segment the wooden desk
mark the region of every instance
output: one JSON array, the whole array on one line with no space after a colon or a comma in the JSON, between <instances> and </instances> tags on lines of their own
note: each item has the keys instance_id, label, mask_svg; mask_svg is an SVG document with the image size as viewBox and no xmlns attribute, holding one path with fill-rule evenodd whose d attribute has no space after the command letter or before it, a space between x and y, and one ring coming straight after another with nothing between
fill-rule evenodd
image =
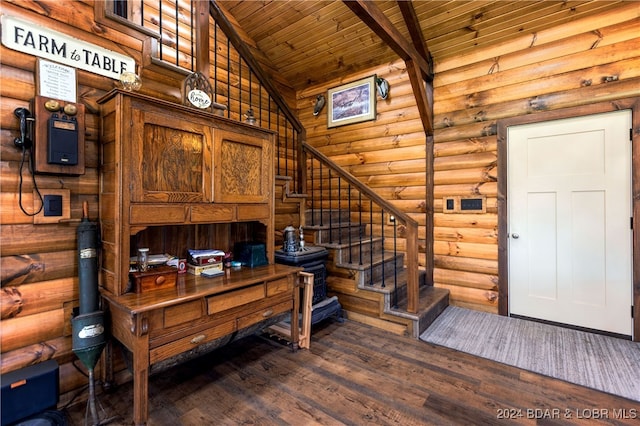
<instances>
[{"instance_id":1,"label":"wooden desk","mask_svg":"<svg viewBox=\"0 0 640 426\"><path fill-rule=\"evenodd\" d=\"M103 296L106 303L106 309L111 319L111 334L132 353L133 384L134 396L133 420L136 425L146 424L148 414L148 378L150 366L154 364L286 312L291 312L291 338L293 350L297 349L299 337L298 320L299 303L298 274L302 268L276 264L252 268L243 268L212 278L197 277L189 274L180 275L175 288L159 289L140 294L131 293L115 296L105 292Z\"/></svg>"}]
</instances>

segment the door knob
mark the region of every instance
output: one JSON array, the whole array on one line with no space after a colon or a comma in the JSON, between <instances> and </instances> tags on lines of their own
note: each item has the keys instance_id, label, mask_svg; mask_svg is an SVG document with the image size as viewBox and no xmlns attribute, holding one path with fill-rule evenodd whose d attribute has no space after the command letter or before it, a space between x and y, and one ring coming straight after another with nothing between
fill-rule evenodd
<instances>
[{"instance_id":1,"label":"door knob","mask_svg":"<svg viewBox=\"0 0 640 426\"><path fill-rule=\"evenodd\" d=\"M515 233L511 234L511 235L513 239L517 239L519 238L519 234L518 233Z\"/></svg>"}]
</instances>

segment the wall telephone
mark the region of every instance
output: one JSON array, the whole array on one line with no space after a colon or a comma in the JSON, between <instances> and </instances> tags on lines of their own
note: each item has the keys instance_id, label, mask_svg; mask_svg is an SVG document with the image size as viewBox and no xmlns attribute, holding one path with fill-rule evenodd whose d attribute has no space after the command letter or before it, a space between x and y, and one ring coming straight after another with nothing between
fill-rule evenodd
<instances>
[{"instance_id":1,"label":"wall telephone","mask_svg":"<svg viewBox=\"0 0 640 426\"><path fill-rule=\"evenodd\" d=\"M31 150L33 157L33 170L38 173L66 174L75 175L83 174L85 170L84 159L84 133L85 121L83 104L66 102L38 95L33 101L31 111L24 108L18 108L13 112L20 120L20 136L14 140L15 145L23 149ZM29 125L34 122L33 128Z\"/></svg>"}]
</instances>

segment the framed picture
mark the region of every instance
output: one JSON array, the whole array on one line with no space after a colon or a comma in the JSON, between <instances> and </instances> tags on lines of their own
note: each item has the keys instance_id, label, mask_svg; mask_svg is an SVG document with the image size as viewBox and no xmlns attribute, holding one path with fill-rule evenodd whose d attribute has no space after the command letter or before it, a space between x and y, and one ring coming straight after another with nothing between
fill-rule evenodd
<instances>
[{"instance_id":1,"label":"framed picture","mask_svg":"<svg viewBox=\"0 0 640 426\"><path fill-rule=\"evenodd\" d=\"M376 89L375 84L376 76L374 75L333 88L328 90L328 128L336 127L344 125L373 120L376 118Z\"/></svg>"}]
</instances>

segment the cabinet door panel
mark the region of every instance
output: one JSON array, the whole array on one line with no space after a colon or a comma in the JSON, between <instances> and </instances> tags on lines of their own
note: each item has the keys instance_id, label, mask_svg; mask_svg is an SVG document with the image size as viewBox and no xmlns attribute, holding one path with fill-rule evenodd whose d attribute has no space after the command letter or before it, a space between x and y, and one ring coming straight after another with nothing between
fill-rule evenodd
<instances>
[{"instance_id":1,"label":"cabinet door panel","mask_svg":"<svg viewBox=\"0 0 640 426\"><path fill-rule=\"evenodd\" d=\"M212 144L210 127L185 115L175 114L171 115L134 109L134 127L132 135L133 142L132 201L137 202L208 202L212 200L211 148Z\"/></svg>"},{"instance_id":2,"label":"cabinet door panel","mask_svg":"<svg viewBox=\"0 0 640 426\"><path fill-rule=\"evenodd\" d=\"M257 136L215 129L214 133L215 143L214 153L215 163L214 202L243 203L267 203L271 197L272 191L271 187L273 170L272 150L270 141Z\"/></svg>"}]
</instances>

